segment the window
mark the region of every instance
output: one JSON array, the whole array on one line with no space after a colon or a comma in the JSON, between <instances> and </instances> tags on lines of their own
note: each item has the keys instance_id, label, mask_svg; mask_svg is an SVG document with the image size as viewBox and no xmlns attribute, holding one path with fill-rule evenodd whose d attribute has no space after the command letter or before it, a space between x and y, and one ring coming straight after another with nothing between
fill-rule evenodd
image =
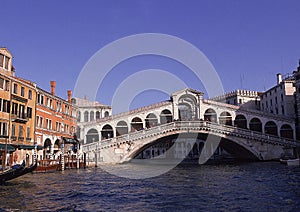
<instances>
[{"instance_id":1,"label":"window","mask_svg":"<svg viewBox=\"0 0 300 212\"><path fill-rule=\"evenodd\" d=\"M31 107L27 107L27 116L28 118L32 118L32 108Z\"/></svg>"},{"instance_id":2,"label":"window","mask_svg":"<svg viewBox=\"0 0 300 212\"><path fill-rule=\"evenodd\" d=\"M19 107L19 117L21 118L25 118L25 106L20 104Z\"/></svg>"},{"instance_id":3,"label":"window","mask_svg":"<svg viewBox=\"0 0 300 212\"><path fill-rule=\"evenodd\" d=\"M3 107L2 106L3 101L0 97L0 110L1 112Z\"/></svg>"},{"instance_id":4,"label":"window","mask_svg":"<svg viewBox=\"0 0 300 212\"><path fill-rule=\"evenodd\" d=\"M9 80L6 80L5 83L5 91L10 91L10 84Z\"/></svg>"},{"instance_id":5,"label":"window","mask_svg":"<svg viewBox=\"0 0 300 212\"><path fill-rule=\"evenodd\" d=\"M90 121L94 121L94 112L92 110L90 113Z\"/></svg>"},{"instance_id":6,"label":"window","mask_svg":"<svg viewBox=\"0 0 300 212\"><path fill-rule=\"evenodd\" d=\"M5 69L8 69L9 65L9 62L10 58L9 57L5 57Z\"/></svg>"},{"instance_id":7,"label":"window","mask_svg":"<svg viewBox=\"0 0 300 212\"><path fill-rule=\"evenodd\" d=\"M1 122L0 123L0 135L5 136L9 135L7 133L7 123Z\"/></svg>"},{"instance_id":8,"label":"window","mask_svg":"<svg viewBox=\"0 0 300 212\"><path fill-rule=\"evenodd\" d=\"M30 127L27 127L26 136L27 141L29 138L30 140Z\"/></svg>"},{"instance_id":9,"label":"window","mask_svg":"<svg viewBox=\"0 0 300 212\"><path fill-rule=\"evenodd\" d=\"M2 54L0 54L0 67L3 67L4 59L4 55Z\"/></svg>"},{"instance_id":10,"label":"window","mask_svg":"<svg viewBox=\"0 0 300 212\"><path fill-rule=\"evenodd\" d=\"M4 89L4 79L2 78L0 78L0 88L3 89Z\"/></svg>"},{"instance_id":11,"label":"window","mask_svg":"<svg viewBox=\"0 0 300 212\"><path fill-rule=\"evenodd\" d=\"M32 97L32 90L29 90L28 93L28 99L30 99L31 101Z\"/></svg>"},{"instance_id":12,"label":"window","mask_svg":"<svg viewBox=\"0 0 300 212\"><path fill-rule=\"evenodd\" d=\"M19 138L17 139L22 140L23 140L23 126L20 125L19 128Z\"/></svg>"},{"instance_id":13,"label":"window","mask_svg":"<svg viewBox=\"0 0 300 212\"><path fill-rule=\"evenodd\" d=\"M100 119L100 112L98 110L96 113L96 120Z\"/></svg>"},{"instance_id":14,"label":"window","mask_svg":"<svg viewBox=\"0 0 300 212\"><path fill-rule=\"evenodd\" d=\"M12 114L17 115L18 113L18 104L14 102L12 104Z\"/></svg>"},{"instance_id":15,"label":"window","mask_svg":"<svg viewBox=\"0 0 300 212\"><path fill-rule=\"evenodd\" d=\"M10 101L4 100L3 101L3 112L5 112L9 113L10 111Z\"/></svg>"},{"instance_id":16,"label":"window","mask_svg":"<svg viewBox=\"0 0 300 212\"><path fill-rule=\"evenodd\" d=\"M17 94L18 86L15 82L14 84L13 91L14 94Z\"/></svg>"},{"instance_id":17,"label":"window","mask_svg":"<svg viewBox=\"0 0 300 212\"><path fill-rule=\"evenodd\" d=\"M25 88L23 87L21 87L21 96L24 97L25 95Z\"/></svg>"},{"instance_id":18,"label":"window","mask_svg":"<svg viewBox=\"0 0 300 212\"><path fill-rule=\"evenodd\" d=\"M88 120L89 116L88 118L89 114L88 111L85 111L84 114L84 122L88 122Z\"/></svg>"},{"instance_id":19,"label":"window","mask_svg":"<svg viewBox=\"0 0 300 212\"><path fill-rule=\"evenodd\" d=\"M12 137L15 137L16 135L16 131L15 133L16 128L15 124L12 124L12 129L11 133Z\"/></svg>"},{"instance_id":20,"label":"window","mask_svg":"<svg viewBox=\"0 0 300 212\"><path fill-rule=\"evenodd\" d=\"M77 120L79 122L81 122L81 113L82 112L78 111L78 115Z\"/></svg>"},{"instance_id":21,"label":"window","mask_svg":"<svg viewBox=\"0 0 300 212\"><path fill-rule=\"evenodd\" d=\"M40 128L43 128L44 127L43 118L44 117L40 117L40 123L39 124Z\"/></svg>"}]
</instances>

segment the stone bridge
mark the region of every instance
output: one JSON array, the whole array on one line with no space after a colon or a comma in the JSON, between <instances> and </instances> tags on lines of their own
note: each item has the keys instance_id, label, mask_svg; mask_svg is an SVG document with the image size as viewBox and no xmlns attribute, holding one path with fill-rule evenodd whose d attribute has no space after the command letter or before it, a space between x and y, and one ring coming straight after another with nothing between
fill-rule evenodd
<instances>
[{"instance_id":1,"label":"stone bridge","mask_svg":"<svg viewBox=\"0 0 300 212\"><path fill-rule=\"evenodd\" d=\"M177 154L184 151L183 156L187 156L192 149L194 154L199 156L201 152L201 145L209 138L220 140L220 146L229 152L243 158L249 158L263 160L277 159L285 151L294 147L298 147L299 143L295 139L295 124L293 119L272 114L266 114L261 111L247 109L236 106L210 100L203 99L203 93L190 89L185 89L172 94L170 100L123 113L107 117L96 122L87 123L80 131L80 137L83 138L83 149L88 155L88 160L93 161L112 163L119 163L128 161L136 157L144 158L143 151L150 148L152 157L167 157L169 147L175 143L175 149L172 157L181 157ZM169 144L160 146L160 150L149 147L163 141Z\"/></svg>"}]
</instances>

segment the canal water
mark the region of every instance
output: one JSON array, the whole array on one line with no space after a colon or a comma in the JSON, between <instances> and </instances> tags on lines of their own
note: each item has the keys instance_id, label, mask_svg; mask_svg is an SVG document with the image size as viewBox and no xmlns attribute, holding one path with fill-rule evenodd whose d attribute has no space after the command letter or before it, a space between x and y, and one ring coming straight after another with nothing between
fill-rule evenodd
<instances>
[{"instance_id":1,"label":"canal water","mask_svg":"<svg viewBox=\"0 0 300 212\"><path fill-rule=\"evenodd\" d=\"M29 174L0 186L0 211L264 211L300 211L300 167L290 167L274 162L253 162L251 163L243 163L212 165L180 165L167 173L157 177L139 180L121 178L110 174L99 168L92 168L77 170L68 170L63 173L59 172L48 174ZM118 168L131 170L137 168L138 164L125 164Z\"/></svg>"}]
</instances>

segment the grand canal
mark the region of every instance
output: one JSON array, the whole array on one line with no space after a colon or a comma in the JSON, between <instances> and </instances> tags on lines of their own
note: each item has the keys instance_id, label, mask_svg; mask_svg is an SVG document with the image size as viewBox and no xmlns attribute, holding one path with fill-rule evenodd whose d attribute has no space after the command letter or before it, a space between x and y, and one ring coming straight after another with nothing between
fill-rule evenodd
<instances>
[{"instance_id":1,"label":"grand canal","mask_svg":"<svg viewBox=\"0 0 300 212\"><path fill-rule=\"evenodd\" d=\"M140 180L126 179L111 175L100 168L92 168L77 170L68 170L63 173L59 172L48 174L30 174L10 182L0 187L1 211L300 211L300 167L288 167L277 162L259 162L254 163L243 163L216 165L181 165L166 174L157 177ZM136 169L138 165L127 164L113 168Z\"/></svg>"}]
</instances>

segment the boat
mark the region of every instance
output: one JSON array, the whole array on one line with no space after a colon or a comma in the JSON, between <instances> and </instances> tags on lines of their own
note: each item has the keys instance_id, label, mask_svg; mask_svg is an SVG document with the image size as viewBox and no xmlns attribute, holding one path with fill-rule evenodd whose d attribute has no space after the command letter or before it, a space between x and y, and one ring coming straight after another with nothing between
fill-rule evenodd
<instances>
[{"instance_id":1,"label":"boat","mask_svg":"<svg viewBox=\"0 0 300 212\"><path fill-rule=\"evenodd\" d=\"M287 160L287 165L290 166L299 166L300 164L299 158L295 158L297 159L291 159Z\"/></svg>"},{"instance_id":2,"label":"boat","mask_svg":"<svg viewBox=\"0 0 300 212\"><path fill-rule=\"evenodd\" d=\"M60 164L58 160L49 159L45 159L43 160L39 160L38 163L37 167L34 171L34 173L41 173L52 172L60 170Z\"/></svg>"},{"instance_id":3,"label":"boat","mask_svg":"<svg viewBox=\"0 0 300 212\"><path fill-rule=\"evenodd\" d=\"M2 184L6 182L16 178L24 175L31 172L37 168L37 164L36 163L31 165L32 166L25 167L25 163L24 161L22 162L24 163L15 165L1 173L0 174L0 184Z\"/></svg>"}]
</instances>

